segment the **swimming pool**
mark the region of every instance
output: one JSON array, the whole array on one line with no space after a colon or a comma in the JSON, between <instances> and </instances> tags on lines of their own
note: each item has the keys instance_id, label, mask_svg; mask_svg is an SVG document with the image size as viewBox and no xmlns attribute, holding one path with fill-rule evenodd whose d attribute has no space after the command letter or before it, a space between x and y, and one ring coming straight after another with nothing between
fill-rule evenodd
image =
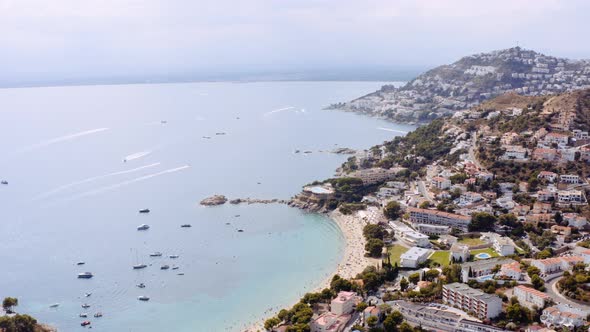
<instances>
[{"instance_id":1,"label":"swimming pool","mask_svg":"<svg viewBox=\"0 0 590 332\"><path fill-rule=\"evenodd\" d=\"M477 258L480 259L486 259L491 258L491 255L487 253L480 253L474 256Z\"/></svg>"}]
</instances>

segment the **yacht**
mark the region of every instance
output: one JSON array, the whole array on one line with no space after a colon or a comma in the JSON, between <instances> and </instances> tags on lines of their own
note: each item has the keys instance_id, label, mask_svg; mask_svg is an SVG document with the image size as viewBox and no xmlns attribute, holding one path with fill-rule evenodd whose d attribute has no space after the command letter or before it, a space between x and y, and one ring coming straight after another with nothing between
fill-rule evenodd
<instances>
[{"instance_id":1,"label":"yacht","mask_svg":"<svg viewBox=\"0 0 590 332\"><path fill-rule=\"evenodd\" d=\"M59 305L59 303L55 303L53 304L52 304L48 307L53 308L57 308Z\"/></svg>"},{"instance_id":2,"label":"yacht","mask_svg":"<svg viewBox=\"0 0 590 332\"><path fill-rule=\"evenodd\" d=\"M84 326L82 327L90 325L92 323L89 321L83 321L81 324L81 326Z\"/></svg>"},{"instance_id":3,"label":"yacht","mask_svg":"<svg viewBox=\"0 0 590 332\"><path fill-rule=\"evenodd\" d=\"M173 265L172 270L177 270L180 268L178 266L174 266Z\"/></svg>"},{"instance_id":4,"label":"yacht","mask_svg":"<svg viewBox=\"0 0 590 332\"><path fill-rule=\"evenodd\" d=\"M78 278L87 279L89 279L93 277L93 274L90 272L83 272L78 274Z\"/></svg>"},{"instance_id":5,"label":"yacht","mask_svg":"<svg viewBox=\"0 0 590 332\"><path fill-rule=\"evenodd\" d=\"M161 268L161 270L167 270L171 267L168 265L162 265Z\"/></svg>"},{"instance_id":6,"label":"yacht","mask_svg":"<svg viewBox=\"0 0 590 332\"><path fill-rule=\"evenodd\" d=\"M176 254L172 255L169 255L169 258L174 259L179 258L179 255L174 255Z\"/></svg>"},{"instance_id":7,"label":"yacht","mask_svg":"<svg viewBox=\"0 0 590 332\"><path fill-rule=\"evenodd\" d=\"M150 254L150 257L161 257L163 254L160 252L154 252Z\"/></svg>"},{"instance_id":8,"label":"yacht","mask_svg":"<svg viewBox=\"0 0 590 332\"><path fill-rule=\"evenodd\" d=\"M146 296L140 296L139 295L138 300L143 301L149 301L150 298Z\"/></svg>"},{"instance_id":9,"label":"yacht","mask_svg":"<svg viewBox=\"0 0 590 332\"><path fill-rule=\"evenodd\" d=\"M86 309L90 307L90 305L85 303L80 306L85 309Z\"/></svg>"},{"instance_id":10,"label":"yacht","mask_svg":"<svg viewBox=\"0 0 590 332\"><path fill-rule=\"evenodd\" d=\"M94 314L95 319L96 318L99 318L103 316L104 315L100 312L98 312Z\"/></svg>"},{"instance_id":11,"label":"yacht","mask_svg":"<svg viewBox=\"0 0 590 332\"><path fill-rule=\"evenodd\" d=\"M2 180L0 183L3 185L8 185L8 182L6 180Z\"/></svg>"},{"instance_id":12,"label":"yacht","mask_svg":"<svg viewBox=\"0 0 590 332\"><path fill-rule=\"evenodd\" d=\"M145 288L146 287L144 283L141 283L136 286L139 288Z\"/></svg>"},{"instance_id":13,"label":"yacht","mask_svg":"<svg viewBox=\"0 0 590 332\"><path fill-rule=\"evenodd\" d=\"M143 209L139 210L139 213L148 213L151 211L148 209Z\"/></svg>"},{"instance_id":14,"label":"yacht","mask_svg":"<svg viewBox=\"0 0 590 332\"><path fill-rule=\"evenodd\" d=\"M238 232L244 232L244 230L242 229L238 229Z\"/></svg>"},{"instance_id":15,"label":"yacht","mask_svg":"<svg viewBox=\"0 0 590 332\"><path fill-rule=\"evenodd\" d=\"M147 267L147 265L145 264L135 264L137 265L133 265L133 269L142 269Z\"/></svg>"},{"instance_id":16,"label":"yacht","mask_svg":"<svg viewBox=\"0 0 590 332\"><path fill-rule=\"evenodd\" d=\"M85 293L85 297L90 297L92 294L93 293Z\"/></svg>"},{"instance_id":17,"label":"yacht","mask_svg":"<svg viewBox=\"0 0 590 332\"><path fill-rule=\"evenodd\" d=\"M77 265L83 265L86 263L84 261L80 261L75 264Z\"/></svg>"},{"instance_id":18,"label":"yacht","mask_svg":"<svg viewBox=\"0 0 590 332\"><path fill-rule=\"evenodd\" d=\"M193 227L189 224L182 224L181 227L184 228L188 228Z\"/></svg>"},{"instance_id":19,"label":"yacht","mask_svg":"<svg viewBox=\"0 0 590 332\"><path fill-rule=\"evenodd\" d=\"M150 226L146 224L142 224L138 226L137 228L138 232L140 230L147 230L151 227Z\"/></svg>"},{"instance_id":20,"label":"yacht","mask_svg":"<svg viewBox=\"0 0 590 332\"><path fill-rule=\"evenodd\" d=\"M88 316L88 314L86 313L81 313L80 312L79 317L83 318L87 318Z\"/></svg>"}]
</instances>

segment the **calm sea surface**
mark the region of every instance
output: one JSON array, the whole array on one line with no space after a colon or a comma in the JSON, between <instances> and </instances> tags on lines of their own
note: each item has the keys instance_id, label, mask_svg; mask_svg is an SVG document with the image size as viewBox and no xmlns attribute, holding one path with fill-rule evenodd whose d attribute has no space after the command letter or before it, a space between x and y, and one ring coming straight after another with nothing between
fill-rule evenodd
<instances>
[{"instance_id":1,"label":"calm sea surface","mask_svg":"<svg viewBox=\"0 0 590 332\"><path fill-rule=\"evenodd\" d=\"M334 270L343 249L342 235L330 219L279 205L247 205L206 208L197 204L204 197L218 193L233 198L242 197L287 199L300 191L301 185L329 177L346 156L317 152L337 147L366 148L414 128L348 113L321 110L329 103L348 100L380 88L381 82L275 82L271 83L213 83L0 89L0 179L10 182L0 187L0 297L17 296L21 304L17 309L65 331L81 330L79 314L87 311L94 331L233 331L262 316L269 308L289 304L309 289L314 288ZM93 271L94 279L76 279L78 272ZM161 251L165 256L150 259L149 252ZM144 223L152 227L146 231L136 231L137 226ZM132 266L143 262L148 268L133 271ZM160 270L162 265L179 266L178 270ZM139 295L150 296L150 302L137 301ZM294 154L294 150L311 150L311 154ZM192 224L193 228L181 228L180 224ZM147 207L151 214L137 213ZM85 266L76 266L77 261L86 261ZM80 308L84 302L92 306L87 309ZM100 310L102 318L91 317ZM135 286L145 282L144 290ZM180 255L176 260L167 255Z\"/></svg>"}]
</instances>

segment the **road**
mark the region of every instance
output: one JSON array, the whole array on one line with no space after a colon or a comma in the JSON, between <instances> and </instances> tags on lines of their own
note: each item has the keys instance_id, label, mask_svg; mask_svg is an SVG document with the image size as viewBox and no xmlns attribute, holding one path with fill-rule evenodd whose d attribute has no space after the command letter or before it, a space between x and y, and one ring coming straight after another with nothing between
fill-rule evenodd
<instances>
[{"instance_id":1,"label":"road","mask_svg":"<svg viewBox=\"0 0 590 332\"><path fill-rule=\"evenodd\" d=\"M571 305L573 307L589 313L590 313L590 305L581 304L573 301L570 299L559 293L556 287L557 282L562 279L562 277L558 277L545 284L546 290L548 295L550 295L553 300L557 303L562 303Z\"/></svg>"},{"instance_id":2,"label":"road","mask_svg":"<svg viewBox=\"0 0 590 332\"><path fill-rule=\"evenodd\" d=\"M421 180L417 180L417 187L422 196L424 197L432 203L434 203L434 199L431 197L430 193L427 189L424 182Z\"/></svg>"},{"instance_id":3,"label":"road","mask_svg":"<svg viewBox=\"0 0 590 332\"><path fill-rule=\"evenodd\" d=\"M477 144L477 140L478 132L476 131L473 135L472 142L471 146L468 151L468 156L471 161L481 170L485 170L485 169L480 163L477 159L475 155L475 151L474 151Z\"/></svg>"}]
</instances>

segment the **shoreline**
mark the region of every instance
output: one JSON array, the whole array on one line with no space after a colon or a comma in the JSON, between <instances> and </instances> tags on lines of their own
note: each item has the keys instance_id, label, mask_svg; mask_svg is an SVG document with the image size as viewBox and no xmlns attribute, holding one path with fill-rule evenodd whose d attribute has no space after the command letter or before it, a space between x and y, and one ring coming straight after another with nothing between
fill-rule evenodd
<instances>
[{"instance_id":1,"label":"shoreline","mask_svg":"<svg viewBox=\"0 0 590 332\"><path fill-rule=\"evenodd\" d=\"M350 215L344 215L336 210L323 215L327 216L332 222L336 224L344 239L344 247L342 256L334 271L330 273L328 277L322 281L315 287L309 290L304 290L303 294L309 292L319 292L325 288L329 288L333 276L337 274L341 277L347 279L353 278L364 270L368 265L380 265L380 260L367 257L364 256L365 252L364 246L366 242L362 231L367 222L356 212ZM298 299L289 306L282 306L267 313L267 315L256 322L248 325L248 327L241 332L250 332L265 331L263 325L265 320L276 315L282 309L288 309L292 306L297 303Z\"/></svg>"}]
</instances>

